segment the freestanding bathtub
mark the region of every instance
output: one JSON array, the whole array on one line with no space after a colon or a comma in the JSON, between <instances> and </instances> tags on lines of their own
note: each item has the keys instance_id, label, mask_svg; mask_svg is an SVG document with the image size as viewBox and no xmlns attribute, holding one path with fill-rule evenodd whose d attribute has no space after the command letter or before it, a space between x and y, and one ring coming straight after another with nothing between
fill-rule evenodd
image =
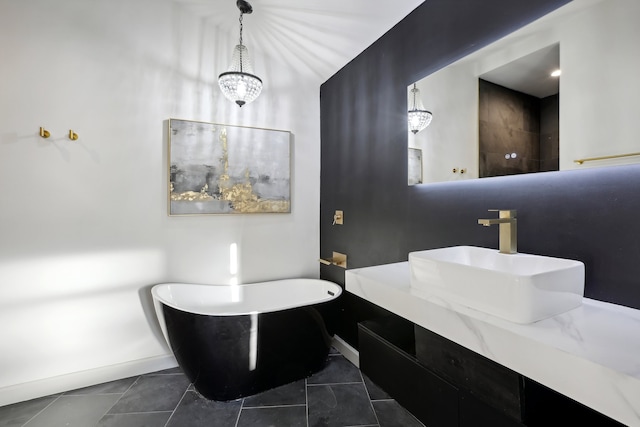
<instances>
[{"instance_id":1,"label":"freestanding bathtub","mask_svg":"<svg viewBox=\"0 0 640 427\"><path fill-rule=\"evenodd\" d=\"M161 329L181 368L199 393L210 400L227 401L250 395L307 377L323 368L326 362L338 309L336 298L343 292L340 286L332 282L316 279L289 279L244 285L203 285L172 283L155 285L151 290Z\"/></svg>"}]
</instances>

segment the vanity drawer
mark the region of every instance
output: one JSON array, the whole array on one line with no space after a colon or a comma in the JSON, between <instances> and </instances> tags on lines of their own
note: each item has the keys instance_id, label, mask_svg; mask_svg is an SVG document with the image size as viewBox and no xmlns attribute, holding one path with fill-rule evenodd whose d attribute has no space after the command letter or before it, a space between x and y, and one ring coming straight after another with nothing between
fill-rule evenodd
<instances>
[{"instance_id":1,"label":"vanity drawer","mask_svg":"<svg viewBox=\"0 0 640 427\"><path fill-rule=\"evenodd\" d=\"M509 416L471 395L470 393L460 390L459 410L460 416L459 415L460 427L478 427L482 426L499 427L524 427L525 424ZM544 426L558 426L559 424L549 423ZM561 425L572 426L572 424L560 424Z\"/></svg>"},{"instance_id":2,"label":"vanity drawer","mask_svg":"<svg viewBox=\"0 0 640 427\"><path fill-rule=\"evenodd\" d=\"M359 322L359 355L361 371L399 403L427 426L449 427L458 426L458 390L450 384L424 367L410 354L393 344L377 333L376 328L382 324L375 321ZM413 338L410 324L408 336L404 328L396 329L391 340L397 341L398 333Z\"/></svg>"},{"instance_id":3,"label":"vanity drawer","mask_svg":"<svg viewBox=\"0 0 640 427\"><path fill-rule=\"evenodd\" d=\"M415 324L415 340L416 356L419 362L454 385L480 401L485 403L499 412L519 422L524 421L525 414L524 407L524 377L516 372L447 339Z\"/></svg>"}]
</instances>

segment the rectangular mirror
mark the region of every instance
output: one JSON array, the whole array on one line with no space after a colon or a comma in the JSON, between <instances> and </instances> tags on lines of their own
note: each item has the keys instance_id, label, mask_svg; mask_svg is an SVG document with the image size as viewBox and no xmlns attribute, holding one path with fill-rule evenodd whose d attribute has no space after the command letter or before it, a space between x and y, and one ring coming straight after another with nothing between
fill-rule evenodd
<instances>
[{"instance_id":1,"label":"rectangular mirror","mask_svg":"<svg viewBox=\"0 0 640 427\"><path fill-rule=\"evenodd\" d=\"M422 183L442 182L513 174L617 165L640 162L640 101L640 56L636 53L640 38L640 2L633 0L581 0L572 2L503 38L420 80L407 88L408 110L412 110L417 89L424 109L434 114L430 125L416 133L408 131L408 147L422 153ZM410 170L414 177L407 179L410 185L416 184L414 164ZM563 71L560 77L549 75L557 69ZM410 161L415 162L415 154Z\"/></svg>"}]
</instances>

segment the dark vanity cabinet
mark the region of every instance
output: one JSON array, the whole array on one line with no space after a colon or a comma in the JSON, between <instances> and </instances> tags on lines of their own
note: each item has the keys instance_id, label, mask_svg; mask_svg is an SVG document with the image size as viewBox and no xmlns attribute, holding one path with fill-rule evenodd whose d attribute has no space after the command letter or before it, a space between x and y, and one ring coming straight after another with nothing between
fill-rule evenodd
<instances>
[{"instance_id":1,"label":"dark vanity cabinet","mask_svg":"<svg viewBox=\"0 0 640 427\"><path fill-rule=\"evenodd\" d=\"M447 427L451 426L472 427L565 426L569 425L620 426L623 425L468 349L395 315L360 322L358 328L360 370L428 427Z\"/></svg>"},{"instance_id":2,"label":"dark vanity cabinet","mask_svg":"<svg viewBox=\"0 0 640 427\"><path fill-rule=\"evenodd\" d=\"M415 349L413 325L400 319L392 318L368 321L359 323L360 370L427 426L458 427L458 389L451 384L419 363L415 357Z\"/></svg>"},{"instance_id":3,"label":"dark vanity cabinet","mask_svg":"<svg viewBox=\"0 0 640 427\"><path fill-rule=\"evenodd\" d=\"M469 419L474 420L485 412L491 412L493 418L500 416L505 419L502 423L493 425L521 425L525 418L524 403L524 377L516 372L488 359L420 326L414 325L416 357L419 362L435 372L456 386L461 392L461 400L460 405L465 407L462 413L469 412L473 415ZM508 420L517 420L515 424L508 423Z\"/></svg>"}]
</instances>

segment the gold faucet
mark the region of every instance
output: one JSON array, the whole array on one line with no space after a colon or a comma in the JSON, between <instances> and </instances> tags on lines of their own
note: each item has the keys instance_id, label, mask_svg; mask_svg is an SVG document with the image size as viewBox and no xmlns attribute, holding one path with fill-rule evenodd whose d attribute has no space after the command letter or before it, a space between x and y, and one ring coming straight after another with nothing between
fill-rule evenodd
<instances>
[{"instance_id":1,"label":"gold faucet","mask_svg":"<svg viewBox=\"0 0 640 427\"><path fill-rule=\"evenodd\" d=\"M489 225L499 224L499 253L512 254L517 253L517 227L516 210L502 210L490 209L489 212L499 212L499 218L487 219L478 219L478 224L488 227Z\"/></svg>"}]
</instances>

